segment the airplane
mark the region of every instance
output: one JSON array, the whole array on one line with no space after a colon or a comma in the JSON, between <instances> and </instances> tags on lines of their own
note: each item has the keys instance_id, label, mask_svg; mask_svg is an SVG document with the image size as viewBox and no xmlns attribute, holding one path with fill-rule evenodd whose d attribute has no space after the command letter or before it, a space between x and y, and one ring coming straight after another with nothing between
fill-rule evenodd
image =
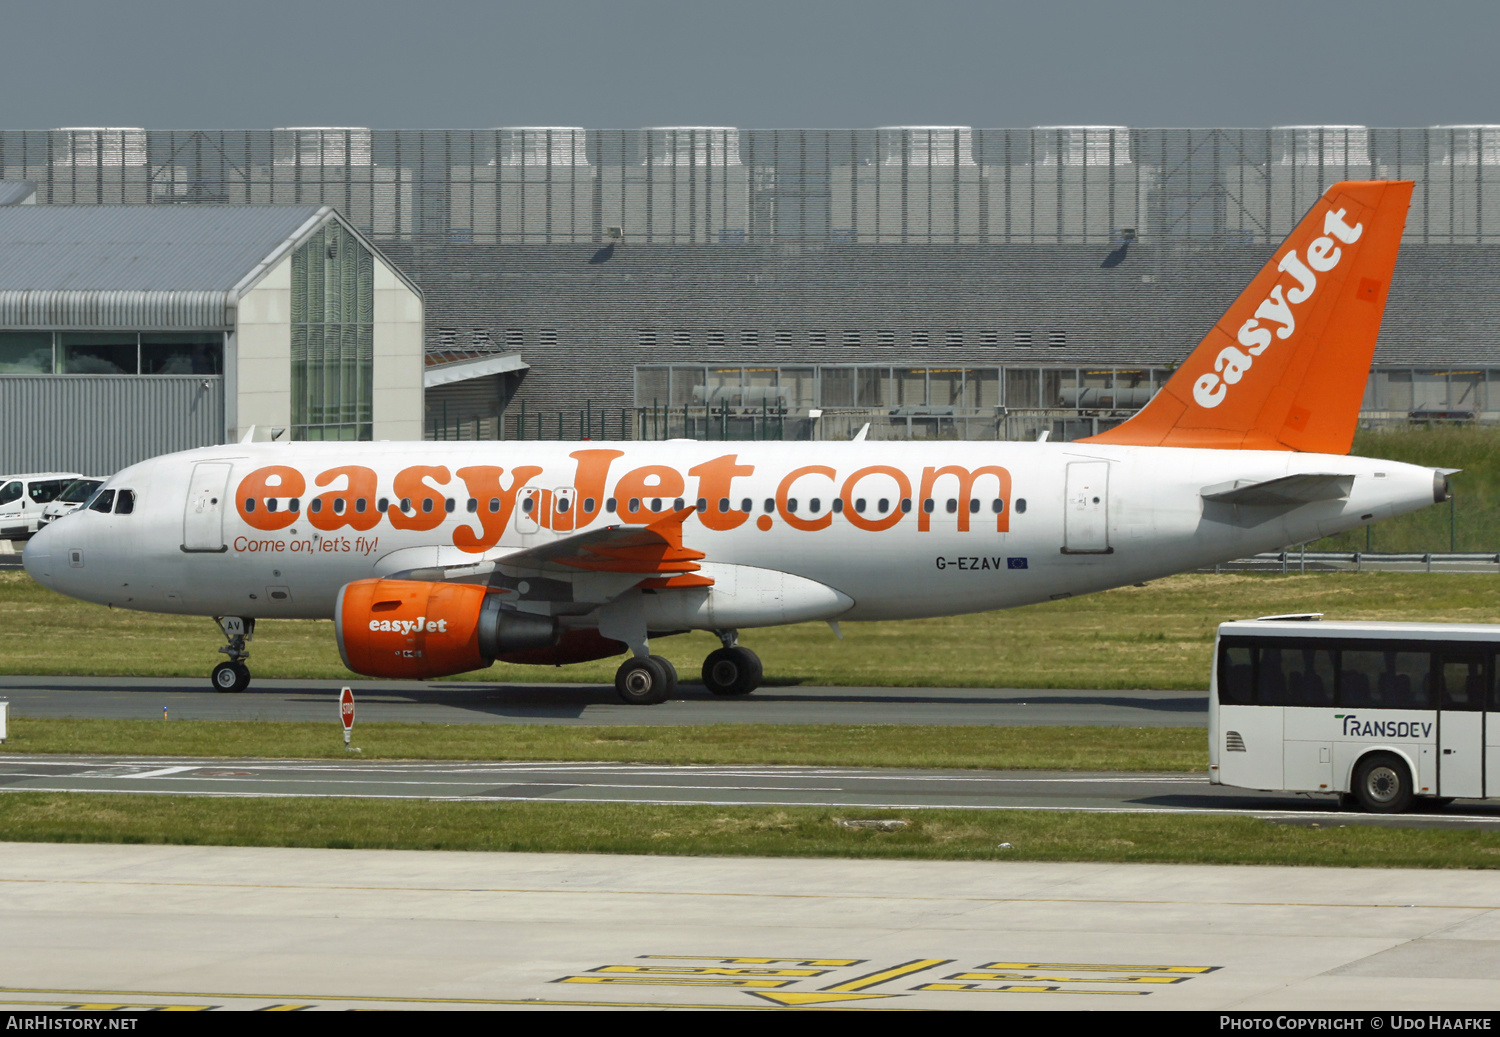
<instances>
[{"instance_id":1,"label":"airplane","mask_svg":"<svg viewBox=\"0 0 1500 1037\"><path fill-rule=\"evenodd\" d=\"M659 704L676 691L675 667L650 649L655 638L690 630L713 631L722 643L702 664L703 683L716 695L746 695L763 681L761 660L739 641L739 631L782 624L932 617L1002 609L1129 585L1340 532L1447 500L1449 471L1348 455L1414 185L1408 181L1341 182L1331 186L1161 390L1127 422L1073 442L242 442L166 455L121 470L80 511L41 530L24 549L24 567L41 584L76 598L126 609L215 617L227 642L211 681L224 692L249 685L248 646L258 619L332 618L340 654L351 671L375 678L426 679L475 671L497 662L558 665L628 654L614 681L626 704Z\"/></svg>"}]
</instances>

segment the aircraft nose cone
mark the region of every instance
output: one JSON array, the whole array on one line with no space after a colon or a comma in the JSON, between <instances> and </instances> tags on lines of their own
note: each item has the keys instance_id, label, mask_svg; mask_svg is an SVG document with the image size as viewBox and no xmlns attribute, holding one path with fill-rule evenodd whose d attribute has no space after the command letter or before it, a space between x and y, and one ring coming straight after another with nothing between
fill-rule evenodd
<instances>
[{"instance_id":1,"label":"aircraft nose cone","mask_svg":"<svg viewBox=\"0 0 1500 1037\"><path fill-rule=\"evenodd\" d=\"M52 541L56 538L52 528L44 528L26 542L23 550L22 561L27 572L35 580L45 586L50 586L52 562Z\"/></svg>"}]
</instances>

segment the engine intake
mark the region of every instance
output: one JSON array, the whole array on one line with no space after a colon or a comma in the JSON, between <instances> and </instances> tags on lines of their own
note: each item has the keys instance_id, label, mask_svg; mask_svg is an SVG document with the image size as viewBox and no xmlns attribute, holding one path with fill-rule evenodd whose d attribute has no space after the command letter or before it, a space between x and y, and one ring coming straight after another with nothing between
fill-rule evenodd
<instances>
[{"instance_id":1,"label":"engine intake","mask_svg":"<svg viewBox=\"0 0 1500 1037\"><path fill-rule=\"evenodd\" d=\"M501 608L502 596L483 585L371 578L346 584L339 592L335 615L336 637L342 659L349 669L367 676L406 679L427 679L489 667L495 659L510 654L548 648L558 643L560 633L556 619Z\"/></svg>"}]
</instances>

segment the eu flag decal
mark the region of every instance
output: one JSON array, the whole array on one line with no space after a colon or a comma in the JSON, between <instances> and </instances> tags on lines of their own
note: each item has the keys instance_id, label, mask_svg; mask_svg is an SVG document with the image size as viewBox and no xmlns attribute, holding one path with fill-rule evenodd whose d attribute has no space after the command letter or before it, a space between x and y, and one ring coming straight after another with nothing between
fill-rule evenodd
<instances>
[{"instance_id":1,"label":"eu flag decal","mask_svg":"<svg viewBox=\"0 0 1500 1037\"><path fill-rule=\"evenodd\" d=\"M1007 560L1007 569L1019 569L1023 570L1028 568L1028 559L1025 557L1009 557Z\"/></svg>"}]
</instances>

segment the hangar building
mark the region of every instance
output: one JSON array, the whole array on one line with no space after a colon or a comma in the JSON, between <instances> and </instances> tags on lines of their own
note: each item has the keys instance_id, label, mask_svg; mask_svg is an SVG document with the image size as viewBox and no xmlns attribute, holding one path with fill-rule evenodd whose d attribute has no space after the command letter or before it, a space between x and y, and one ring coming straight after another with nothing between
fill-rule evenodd
<instances>
[{"instance_id":1,"label":"hangar building","mask_svg":"<svg viewBox=\"0 0 1500 1037\"><path fill-rule=\"evenodd\" d=\"M34 182L35 206L330 205L422 288L429 372L467 363L477 375L428 389L425 436L595 435L844 435L870 420L872 436L1073 437L1120 420L1151 396L1328 185L1341 179L1412 178L1416 191L1364 408L1366 423L1500 419L1500 125L1399 128L1352 126L1180 129L1085 126L1015 128L923 127L817 130L669 127L599 130L560 126L436 131L301 127L257 131L81 129L0 132L0 176Z\"/></svg>"},{"instance_id":2,"label":"hangar building","mask_svg":"<svg viewBox=\"0 0 1500 1037\"><path fill-rule=\"evenodd\" d=\"M15 191L21 203L0 206L0 471L72 470L104 474L157 453L231 441L242 437L306 439L409 439L421 435L422 293L329 205L161 206L24 204L34 196Z\"/></svg>"}]
</instances>

